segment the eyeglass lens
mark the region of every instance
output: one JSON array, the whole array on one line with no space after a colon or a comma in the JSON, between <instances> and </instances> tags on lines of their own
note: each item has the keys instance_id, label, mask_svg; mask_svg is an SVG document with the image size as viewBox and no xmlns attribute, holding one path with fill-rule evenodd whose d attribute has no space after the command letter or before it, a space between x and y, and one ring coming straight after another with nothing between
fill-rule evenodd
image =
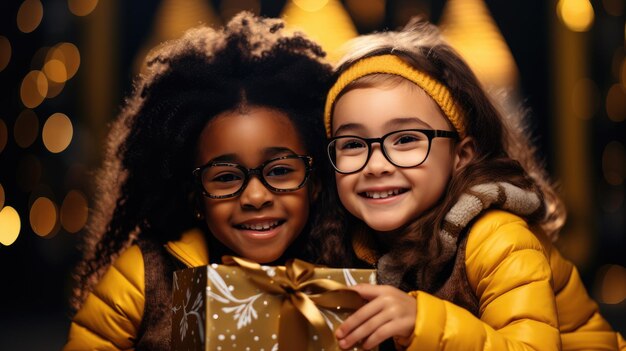
<instances>
[{"instance_id":1,"label":"eyeglass lens","mask_svg":"<svg viewBox=\"0 0 626 351\"><path fill-rule=\"evenodd\" d=\"M383 151L389 161L394 164L401 167L413 167L423 162L427 156L429 148L429 139L427 135L419 131L413 130L405 130L393 133L384 137L382 145ZM332 141L329 146L331 160L337 169L343 172L352 172L361 169L366 163L370 154L370 145L363 139L356 137L341 137Z\"/></svg>"},{"instance_id":2,"label":"eyeglass lens","mask_svg":"<svg viewBox=\"0 0 626 351\"><path fill-rule=\"evenodd\" d=\"M268 162L262 169L260 175L262 182L267 186L277 190L294 190L300 187L306 177L306 164L301 158L284 158ZM227 196L238 192L245 184L248 176L245 170L234 165L223 164L223 165L218 164L205 168L202 174L202 184L206 192L214 196Z\"/></svg>"}]
</instances>

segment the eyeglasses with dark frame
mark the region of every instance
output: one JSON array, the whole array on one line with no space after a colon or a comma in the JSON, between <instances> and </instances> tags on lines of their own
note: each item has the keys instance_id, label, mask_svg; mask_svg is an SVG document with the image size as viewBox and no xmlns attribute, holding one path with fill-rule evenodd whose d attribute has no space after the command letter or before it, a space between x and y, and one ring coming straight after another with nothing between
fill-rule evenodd
<instances>
[{"instance_id":1,"label":"eyeglasses with dark frame","mask_svg":"<svg viewBox=\"0 0 626 351\"><path fill-rule=\"evenodd\" d=\"M379 138L366 138L350 135L334 137L330 139L327 150L330 161L336 171L342 174L351 174L361 171L367 164L372 154L372 144L377 143L381 145L381 150L385 158L393 165L402 168L416 167L425 162L429 154L433 138L449 138L458 140L458 133L453 131L422 129L404 129L388 133Z\"/></svg>"},{"instance_id":2,"label":"eyeglasses with dark frame","mask_svg":"<svg viewBox=\"0 0 626 351\"><path fill-rule=\"evenodd\" d=\"M215 199L221 199L235 197L243 192L252 176L255 175L268 190L279 193L295 191L303 187L308 179L313 168L313 158L306 155L288 155L268 160L255 168L250 169L236 163L213 161L193 170L193 175L201 189L204 196Z\"/></svg>"}]
</instances>

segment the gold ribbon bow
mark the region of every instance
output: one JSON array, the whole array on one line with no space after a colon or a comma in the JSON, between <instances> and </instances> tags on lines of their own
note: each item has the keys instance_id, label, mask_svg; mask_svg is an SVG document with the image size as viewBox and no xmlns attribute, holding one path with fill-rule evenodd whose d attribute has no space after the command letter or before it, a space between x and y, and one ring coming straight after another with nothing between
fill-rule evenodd
<instances>
[{"instance_id":1,"label":"gold ribbon bow","mask_svg":"<svg viewBox=\"0 0 626 351\"><path fill-rule=\"evenodd\" d=\"M271 277L262 269L260 264L238 257L224 256L222 260L224 264L238 266L244 270L252 282L265 292L285 296L281 306L278 338L280 350L299 350L308 338L307 321L311 324L319 335L322 346L325 350L331 350L336 347L336 341L332 331L327 325L323 316L318 307L337 310L356 310L367 302L357 292L348 289L344 284L328 279L311 279L314 273L315 265L298 259L288 260L285 265L285 272L276 270L276 275Z\"/></svg>"}]
</instances>

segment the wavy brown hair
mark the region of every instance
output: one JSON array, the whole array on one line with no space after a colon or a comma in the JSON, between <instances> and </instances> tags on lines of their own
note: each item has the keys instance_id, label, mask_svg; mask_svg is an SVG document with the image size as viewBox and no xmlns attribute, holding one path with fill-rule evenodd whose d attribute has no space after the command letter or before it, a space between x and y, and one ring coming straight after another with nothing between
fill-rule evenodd
<instances>
[{"instance_id":1,"label":"wavy brown hair","mask_svg":"<svg viewBox=\"0 0 626 351\"><path fill-rule=\"evenodd\" d=\"M442 228L444 216L457 201L461 195L477 184L504 181L525 189L534 190L543 200L543 210L525 220L540 227L554 241L565 220L565 210L552 185L542 164L538 159L520 112L506 114L486 92L467 64L442 38L436 27L422 20L414 19L403 30L377 33L360 37L348 44L348 53L341 61L336 70L335 79L356 62L367 57L389 54L396 55L416 69L426 73L448 88L454 100L463 113L467 135L475 140L475 157L468 165L452 176L442 197L436 204L413 222L403 227L397 241L388 250L393 253L393 264L400 270L410 273L400 287L404 289L415 289L417 284L421 289L434 290L440 283L441 273L449 263L437 261L443 245L437 234ZM320 262L332 265L358 265L351 246L349 234L359 230L367 230L361 222L348 213L341 205L327 211L327 218L322 224L325 228L325 237L319 250ZM404 79L382 74L374 74L359 79L349 84L337 98L351 89L362 87L395 84ZM334 179L334 174L326 175ZM415 283L415 273L419 279Z\"/></svg>"},{"instance_id":2,"label":"wavy brown hair","mask_svg":"<svg viewBox=\"0 0 626 351\"><path fill-rule=\"evenodd\" d=\"M290 119L315 163L313 179L321 183L322 188L330 187L315 172L325 172L324 129L320 120L325 94L329 87L332 69L324 60L325 53L319 46L299 33L286 34L282 20L261 18L243 12L233 18L224 28L216 30L205 27L190 30L181 38L164 44L153 51L147 58L149 73L136 81L135 88L112 127L108 137L105 159L97 177L96 205L81 245L83 256L74 274L77 283L71 301L74 311L78 310L89 292L118 255L140 238L161 243L177 239L183 231L201 224L193 217L195 189L191 173L199 135L205 125L218 114L247 106L264 106L284 112ZM311 207L311 216L328 199L322 195Z\"/></svg>"}]
</instances>

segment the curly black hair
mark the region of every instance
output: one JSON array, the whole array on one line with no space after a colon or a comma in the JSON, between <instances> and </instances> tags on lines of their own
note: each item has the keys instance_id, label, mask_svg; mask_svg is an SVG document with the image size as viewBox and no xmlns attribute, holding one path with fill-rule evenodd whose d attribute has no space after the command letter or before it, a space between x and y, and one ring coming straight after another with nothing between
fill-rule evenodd
<instances>
[{"instance_id":1,"label":"curly black hair","mask_svg":"<svg viewBox=\"0 0 626 351\"><path fill-rule=\"evenodd\" d=\"M286 34L282 20L261 18L248 13L241 13L233 18L224 28L217 30L205 27L190 30L180 39L168 42L157 48L148 57L149 74L139 77L132 94L110 130L104 163L96 179L96 205L82 243L83 259L78 265L74 277L78 281L71 300L73 310L78 310L89 292L117 256L140 237L161 243L177 239L182 232L197 225L194 215L194 184L191 176L198 138L204 126L218 114L246 106L265 106L281 111L289 117L315 162L316 172L325 172L324 131L320 118L326 92L329 86L332 68L324 60L325 53L319 46L299 33ZM311 213L331 199L322 195L311 207ZM323 189L326 181L316 177Z\"/></svg>"}]
</instances>

